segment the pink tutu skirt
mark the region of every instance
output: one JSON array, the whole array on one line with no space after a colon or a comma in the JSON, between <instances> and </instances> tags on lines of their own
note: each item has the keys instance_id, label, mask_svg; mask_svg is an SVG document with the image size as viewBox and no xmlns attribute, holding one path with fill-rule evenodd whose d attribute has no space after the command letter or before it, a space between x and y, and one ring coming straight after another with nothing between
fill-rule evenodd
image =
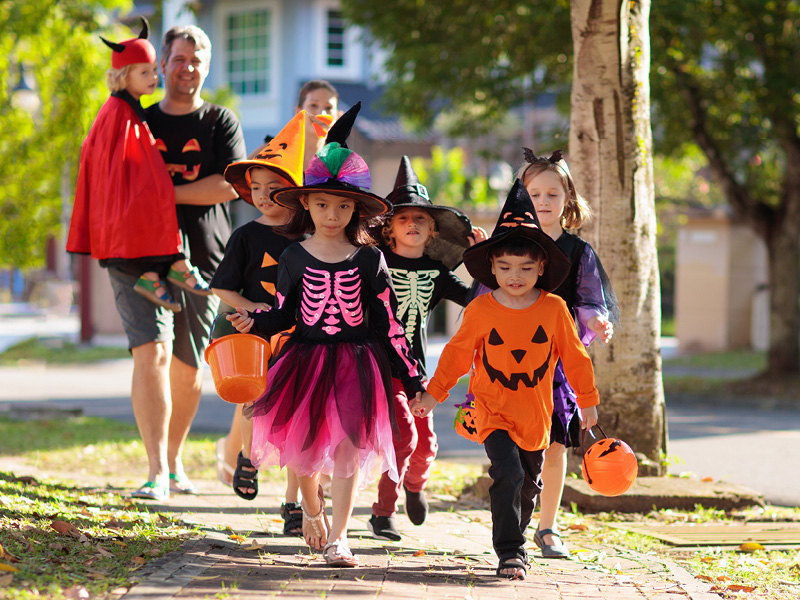
<instances>
[{"instance_id":1,"label":"pink tutu skirt","mask_svg":"<svg viewBox=\"0 0 800 600\"><path fill-rule=\"evenodd\" d=\"M326 343L317 343L292 337L269 370L267 392L253 405L253 433L251 460L255 466L272 465L289 466L300 476L310 476L317 472L343 478L350 478L358 469L362 488L368 483L376 463L393 481L399 481L392 437L395 420L390 399L391 377L388 361L382 348L372 341Z\"/></svg>"}]
</instances>

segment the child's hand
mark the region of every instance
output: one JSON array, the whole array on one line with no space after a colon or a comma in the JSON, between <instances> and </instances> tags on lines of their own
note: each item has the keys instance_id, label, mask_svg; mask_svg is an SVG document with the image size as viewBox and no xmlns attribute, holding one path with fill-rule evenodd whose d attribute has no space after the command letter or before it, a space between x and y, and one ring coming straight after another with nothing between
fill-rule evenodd
<instances>
[{"instance_id":1,"label":"child's hand","mask_svg":"<svg viewBox=\"0 0 800 600\"><path fill-rule=\"evenodd\" d=\"M613 336L613 324L604 317L595 316L587 322L587 327L594 332L598 339L602 342L607 344Z\"/></svg>"},{"instance_id":2,"label":"child's hand","mask_svg":"<svg viewBox=\"0 0 800 600\"><path fill-rule=\"evenodd\" d=\"M483 241L489 237L486 232L482 227L472 226L472 235L467 237L471 246Z\"/></svg>"},{"instance_id":3,"label":"child's hand","mask_svg":"<svg viewBox=\"0 0 800 600\"><path fill-rule=\"evenodd\" d=\"M428 415L436 405L437 403L436 399L431 395L426 392L424 393L417 393L416 397L409 401L409 409L412 414L417 417L424 417Z\"/></svg>"},{"instance_id":4,"label":"child's hand","mask_svg":"<svg viewBox=\"0 0 800 600\"><path fill-rule=\"evenodd\" d=\"M250 302L246 303L242 303L241 307L247 311L252 313L259 312L266 312L271 310L271 306L263 302Z\"/></svg>"},{"instance_id":5,"label":"child's hand","mask_svg":"<svg viewBox=\"0 0 800 600\"><path fill-rule=\"evenodd\" d=\"M240 333L248 333L254 324L253 318L249 316L246 310L241 307L236 307L236 312L225 316L226 318Z\"/></svg>"},{"instance_id":6,"label":"child's hand","mask_svg":"<svg viewBox=\"0 0 800 600\"><path fill-rule=\"evenodd\" d=\"M585 409L581 409L581 417L582 423L581 428L588 431L592 427L596 425L598 421L598 414L597 407L593 406Z\"/></svg>"}]
</instances>

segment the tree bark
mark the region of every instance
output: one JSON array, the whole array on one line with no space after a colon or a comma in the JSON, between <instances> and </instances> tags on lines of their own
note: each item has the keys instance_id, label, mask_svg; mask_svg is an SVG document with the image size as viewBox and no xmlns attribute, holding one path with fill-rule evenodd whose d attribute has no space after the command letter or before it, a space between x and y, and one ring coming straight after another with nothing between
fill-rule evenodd
<instances>
[{"instance_id":1,"label":"tree bark","mask_svg":"<svg viewBox=\"0 0 800 600\"><path fill-rule=\"evenodd\" d=\"M620 302L621 320L610 346L593 349L596 378L601 397L600 422L607 434L626 440L640 457L640 474L662 474L667 438L660 351L660 295L656 248L656 226L653 182L649 92L650 46L648 23L650 0L573 0L571 8L572 31L575 61L571 101L570 162L578 191L586 197L595 212L595 219L580 232L592 243L606 268Z\"/></svg>"},{"instance_id":2,"label":"tree bark","mask_svg":"<svg viewBox=\"0 0 800 600\"><path fill-rule=\"evenodd\" d=\"M783 188L782 208L764 227L764 222L751 224L757 231L767 229L765 241L767 246L770 275L768 279L770 298L770 331L767 369L765 375L769 377L794 377L800 374L800 342L798 338L800 330L800 278L797 273L800 266L800 148L796 138L785 141L786 161Z\"/></svg>"}]
</instances>

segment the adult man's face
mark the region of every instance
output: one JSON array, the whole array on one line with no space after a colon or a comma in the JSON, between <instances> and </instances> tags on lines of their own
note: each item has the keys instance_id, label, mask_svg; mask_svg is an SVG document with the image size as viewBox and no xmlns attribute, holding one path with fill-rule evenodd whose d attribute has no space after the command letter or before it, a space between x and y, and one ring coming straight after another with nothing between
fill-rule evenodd
<instances>
[{"instance_id":1,"label":"adult man's face","mask_svg":"<svg viewBox=\"0 0 800 600\"><path fill-rule=\"evenodd\" d=\"M209 70L209 58L208 53L197 49L192 41L179 38L173 40L169 59L161 61L161 68L164 75L164 79L166 94L175 100L190 101L199 96L205 79Z\"/></svg>"}]
</instances>

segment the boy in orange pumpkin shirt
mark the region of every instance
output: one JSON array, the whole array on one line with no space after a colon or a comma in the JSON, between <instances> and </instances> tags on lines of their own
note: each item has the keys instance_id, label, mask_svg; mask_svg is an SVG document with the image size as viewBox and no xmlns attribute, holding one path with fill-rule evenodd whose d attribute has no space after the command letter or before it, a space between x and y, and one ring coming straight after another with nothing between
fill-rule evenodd
<instances>
[{"instance_id":1,"label":"boy in orange pumpkin shirt","mask_svg":"<svg viewBox=\"0 0 800 600\"><path fill-rule=\"evenodd\" d=\"M465 310L461 327L442 352L436 371L420 401L411 403L414 415L424 416L439 402L443 402L459 379L475 364L472 388L475 398L475 425L490 462L489 476L494 480L489 490L493 525L493 545L499 559L497 575L514 579L526 578L527 556L525 548L525 532L541 489L541 473L544 451L549 443L552 410L553 371L559 357L582 410L582 428L586 429L596 424L599 395L595 385L591 361L577 334L574 322L563 300L549 291L556 289L568 274L571 262L541 229L532 202L524 186L517 180L510 192L492 236L464 251L464 263L473 277L495 291L476 298Z\"/></svg>"}]
</instances>

